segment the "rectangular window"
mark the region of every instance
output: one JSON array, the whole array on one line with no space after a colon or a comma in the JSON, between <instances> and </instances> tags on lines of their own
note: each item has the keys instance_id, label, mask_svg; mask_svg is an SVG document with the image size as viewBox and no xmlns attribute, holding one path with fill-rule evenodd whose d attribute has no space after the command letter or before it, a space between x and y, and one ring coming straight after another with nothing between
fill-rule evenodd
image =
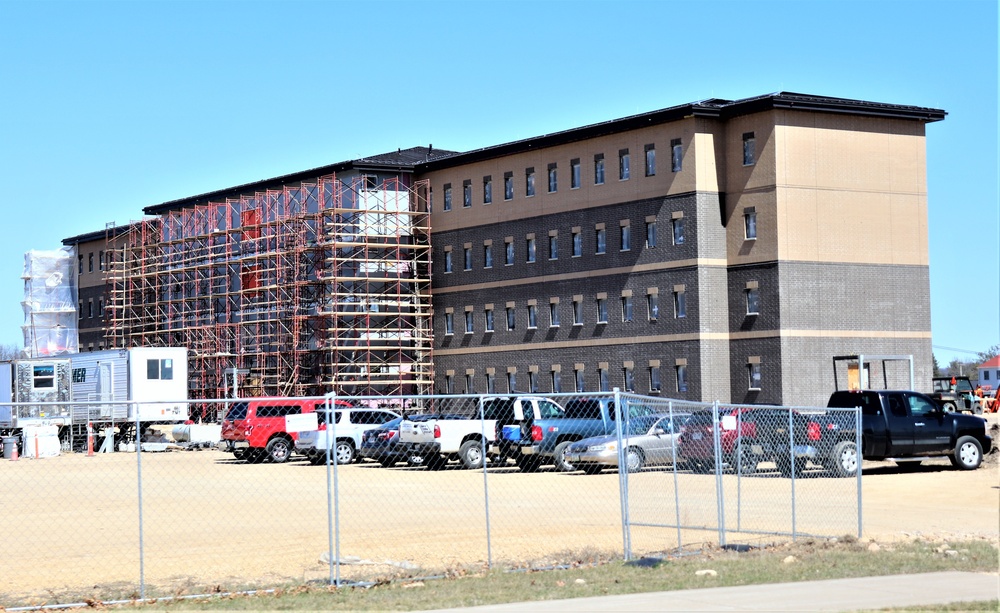
<instances>
[{"instance_id":1,"label":"rectangular window","mask_svg":"<svg viewBox=\"0 0 1000 613\"><path fill-rule=\"evenodd\" d=\"M755 315L759 314L759 290L755 288L748 288L746 291L746 311L747 315Z\"/></svg>"},{"instance_id":2,"label":"rectangular window","mask_svg":"<svg viewBox=\"0 0 1000 613\"><path fill-rule=\"evenodd\" d=\"M465 180L463 184L463 207L468 208L472 206L472 193L471 180Z\"/></svg>"},{"instance_id":3,"label":"rectangular window","mask_svg":"<svg viewBox=\"0 0 1000 613\"><path fill-rule=\"evenodd\" d=\"M672 225L673 245L680 245L684 243L685 239L685 226L683 218L677 218L672 220Z\"/></svg>"},{"instance_id":4,"label":"rectangular window","mask_svg":"<svg viewBox=\"0 0 1000 613\"><path fill-rule=\"evenodd\" d=\"M620 228L620 239L621 251L629 251L631 247L630 246L631 241L630 238L630 225L621 225Z\"/></svg>"},{"instance_id":5,"label":"rectangular window","mask_svg":"<svg viewBox=\"0 0 1000 613\"><path fill-rule=\"evenodd\" d=\"M752 165L755 163L755 137L754 132L743 133L743 166Z\"/></svg>"},{"instance_id":6,"label":"rectangular window","mask_svg":"<svg viewBox=\"0 0 1000 613\"><path fill-rule=\"evenodd\" d=\"M596 301L597 313L597 323L602 324L607 324L607 303L606 299L602 298L598 298Z\"/></svg>"},{"instance_id":7,"label":"rectangular window","mask_svg":"<svg viewBox=\"0 0 1000 613\"><path fill-rule=\"evenodd\" d=\"M633 319L633 304L631 296L621 296L622 316L622 322L631 322Z\"/></svg>"},{"instance_id":8,"label":"rectangular window","mask_svg":"<svg viewBox=\"0 0 1000 613\"><path fill-rule=\"evenodd\" d=\"M105 252L103 251L99 251L99 255L98 262L100 272L105 270Z\"/></svg>"},{"instance_id":9,"label":"rectangular window","mask_svg":"<svg viewBox=\"0 0 1000 613\"><path fill-rule=\"evenodd\" d=\"M159 359L160 367L160 380L173 380L173 359Z\"/></svg>"},{"instance_id":10,"label":"rectangular window","mask_svg":"<svg viewBox=\"0 0 1000 613\"><path fill-rule=\"evenodd\" d=\"M674 314L675 318L686 318L686 300L684 291L675 291L673 296L674 298Z\"/></svg>"},{"instance_id":11,"label":"rectangular window","mask_svg":"<svg viewBox=\"0 0 1000 613\"><path fill-rule=\"evenodd\" d=\"M487 393L492 394L496 394L496 382L494 373L487 372L486 376L487 386Z\"/></svg>"},{"instance_id":12,"label":"rectangular window","mask_svg":"<svg viewBox=\"0 0 1000 613\"><path fill-rule=\"evenodd\" d=\"M549 164L547 173L548 181L548 192L553 193L557 191L557 168L555 163Z\"/></svg>"},{"instance_id":13,"label":"rectangular window","mask_svg":"<svg viewBox=\"0 0 1000 613\"><path fill-rule=\"evenodd\" d=\"M657 321L658 317L658 294L647 294L647 301L648 319L651 321Z\"/></svg>"},{"instance_id":14,"label":"rectangular window","mask_svg":"<svg viewBox=\"0 0 1000 613\"><path fill-rule=\"evenodd\" d=\"M536 261L536 241L534 237L530 237L526 239L526 261L530 263Z\"/></svg>"},{"instance_id":15,"label":"rectangular window","mask_svg":"<svg viewBox=\"0 0 1000 613\"><path fill-rule=\"evenodd\" d=\"M573 311L574 325L583 325L583 310L582 301L578 300L573 300Z\"/></svg>"},{"instance_id":16,"label":"rectangular window","mask_svg":"<svg viewBox=\"0 0 1000 613\"><path fill-rule=\"evenodd\" d=\"M81 274L84 272L84 258L82 254L81 253L78 257L78 273Z\"/></svg>"},{"instance_id":17,"label":"rectangular window","mask_svg":"<svg viewBox=\"0 0 1000 613\"><path fill-rule=\"evenodd\" d=\"M539 393L538 379L537 372L533 371L528 372L529 385L529 389L530 393Z\"/></svg>"},{"instance_id":18,"label":"rectangular window","mask_svg":"<svg viewBox=\"0 0 1000 613\"><path fill-rule=\"evenodd\" d=\"M485 332L494 332L494 314L492 308L485 309Z\"/></svg>"},{"instance_id":19,"label":"rectangular window","mask_svg":"<svg viewBox=\"0 0 1000 613\"><path fill-rule=\"evenodd\" d=\"M619 180L628 180L630 177L630 166L629 149L623 149L619 151Z\"/></svg>"},{"instance_id":20,"label":"rectangular window","mask_svg":"<svg viewBox=\"0 0 1000 613\"><path fill-rule=\"evenodd\" d=\"M598 368L598 375L600 388L600 391L610 391L610 386L608 370L603 368Z\"/></svg>"},{"instance_id":21,"label":"rectangular window","mask_svg":"<svg viewBox=\"0 0 1000 613\"><path fill-rule=\"evenodd\" d=\"M514 264L514 245L512 240L506 240L505 243L505 265L509 266Z\"/></svg>"},{"instance_id":22,"label":"rectangular window","mask_svg":"<svg viewBox=\"0 0 1000 613\"><path fill-rule=\"evenodd\" d=\"M94 314L93 303L93 299L89 299L88 302L88 318L93 318Z\"/></svg>"},{"instance_id":23,"label":"rectangular window","mask_svg":"<svg viewBox=\"0 0 1000 613\"><path fill-rule=\"evenodd\" d=\"M625 391L630 392L635 392L634 379L634 374L632 368L625 367L623 370L623 376Z\"/></svg>"},{"instance_id":24,"label":"rectangular window","mask_svg":"<svg viewBox=\"0 0 1000 613\"><path fill-rule=\"evenodd\" d=\"M513 173L507 171L504 175L504 200L512 200L514 195L514 184Z\"/></svg>"},{"instance_id":25,"label":"rectangular window","mask_svg":"<svg viewBox=\"0 0 1000 613\"><path fill-rule=\"evenodd\" d=\"M454 394L454 378L452 374L447 374L445 378L445 394Z\"/></svg>"},{"instance_id":26,"label":"rectangular window","mask_svg":"<svg viewBox=\"0 0 1000 613\"><path fill-rule=\"evenodd\" d=\"M644 149L645 151L645 176L655 176L656 172L656 165L655 146L652 144L647 144Z\"/></svg>"},{"instance_id":27,"label":"rectangular window","mask_svg":"<svg viewBox=\"0 0 1000 613\"><path fill-rule=\"evenodd\" d=\"M557 235L551 235L548 237L549 241L549 259L554 260L558 259L558 239Z\"/></svg>"},{"instance_id":28,"label":"rectangular window","mask_svg":"<svg viewBox=\"0 0 1000 613\"><path fill-rule=\"evenodd\" d=\"M147 359L147 380L160 380L160 361L157 359Z\"/></svg>"},{"instance_id":29,"label":"rectangular window","mask_svg":"<svg viewBox=\"0 0 1000 613\"><path fill-rule=\"evenodd\" d=\"M581 174L580 159L574 159L570 161L571 177L571 189L578 189L581 185Z\"/></svg>"},{"instance_id":30,"label":"rectangular window","mask_svg":"<svg viewBox=\"0 0 1000 613\"><path fill-rule=\"evenodd\" d=\"M574 372L575 392L581 393L585 391L585 387L584 372L582 369L576 369Z\"/></svg>"},{"instance_id":31,"label":"rectangular window","mask_svg":"<svg viewBox=\"0 0 1000 613\"><path fill-rule=\"evenodd\" d=\"M596 241L595 254L604 254L606 251L606 231L603 227L595 230L596 237Z\"/></svg>"},{"instance_id":32,"label":"rectangular window","mask_svg":"<svg viewBox=\"0 0 1000 613\"><path fill-rule=\"evenodd\" d=\"M472 334L474 331L474 316L473 311L467 310L464 315L465 315L465 334Z\"/></svg>"},{"instance_id":33,"label":"rectangular window","mask_svg":"<svg viewBox=\"0 0 1000 613\"><path fill-rule=\"evenodd\" d=\"M688 392L688 386L686 369L687 369L686 365L678 365L675 367L676 371L676 388L677 392Z\"/></svg>"},{"instance_id":34,"label":"rectangular window","mask_svg":"<svg viewBox=\"0 0 1000 613\"><path fill-rule=\"evenodd\" d=\"M99 309L98 313L99 317L103 318L104 316L104 309L105 305L103 296L99 299Z\"/></svg>"},{"instance_id":35,"label":"rectangular window","mask_svg":"<svg viewBox=\"0 0 1000 613\"><path fill-rule=\"evenodd\" d=\"M646 248L656 248L657 237L656 222L654 220L645 222Z\"/></svg>"},{"instance_id":36,"label":"rectangular window","mask_svg":"<svg viewBox=\"0 0 1000 613\"><path fill-rule=\"evenodd\" d=\"M508 393L516 393L516 373L512 371L507 373L507 377Z\"/></svg>"},{"instance_id":37,"label":"rectangular window","mask_svg":"<svg viewBox=\"0 0 1000 613\"><path fill-rule=\"evenodd\" d=\"M473 394L474 393L473 375L469 374L465 374L465 394Z\"/></svg>"},{"instance_id":38,"label":"rectangular window","mask_svg":"<svg viewBox=\"0 0 1000 613\"><path fill-rule=\"evenodd\" d=\"M507 330L510 331L515 330L516 326L516 315L514 307L506 307L506 318Z\"/></svg>"},{"instance_id":39,"label":"rectangular window","mask_svg":"<svg viewBox=\"0 0 1000 613\"><path fill-rule=\"evenodd\" d=\"M680 172L682 168L682 144L681 139L671 139L671 167L673 172Z\"/></svg>"},{"instance_id":40,"label":"rectangular window","mask_svg":"<svg viewBox=\"0 0 1000 613\"><path fill-rule=\"evenodd\" d=\"M537 306L535 305L529 304L527 308L528 320L528 329L537 329Z\"/></svg>"},{"instance_id":41,"label":"rectangular window","mask_svg":"<svg viewBox=\"0 0 1000 613\"><path fill-rule=\"evenodd\" d=\"M530 197L535 195L535 177L534 168L527 168L526 171L526 185L525 192L526 196Z\"/></svg>"},{"instance_id":42,"label":"rectangular window","mask_svg":"<svg viewBox=\"0 0 1000 613\"><path fill-rule=\"evenodd\" d=\"M492 268L493 264L492 253L492 244L488 245L484 245L484 268Z\"/></svg>"},{"instance_id":43,"label":"rectangular window","mask_svg":"<svg viewBox=\"0 0 1000 613\"><path fill-rule=\"evenodd\" d=\"M749 208L744 211L745 235L746 240L754 240L757 238L756 223L756 215L755 208Z\"/></svg>"},{"instance_id":44,"label":"rectangular window","mask_svg":"<svg viewBox=\"0 0 1000 613\"><path fill-rule=\"evenodd\" d=\"M33 377L32 382L33 389L51 388L55 388L55 366L51 365L41 365L39 366L32 366Z\"/></svg>"},{"instance_id":45,"label":"rectangular window","mask_svg":"<svg viewBox=\"0 0 1000 613\"><path fill-rule=\"evenodd\" d=\"M463 250L464 266L464 270L468 271L472 269L472 251L471 247L465 247Z\"/></svg>"},{"instance_id":46,"label":"rectangular window","mask_svg":"<svg viewBox=\"0 0 1000 613\"><path fill-rule=\"evenodd\" d=\"M443 207L444 211L450 211L452 208L452 188L451 184L444 184L444 200Z\"/></svg>"},{"instance_id":47,"label":"rectangular window","mask_svg":"<svg viewBox=\"0 0 1000 613\"><path fill-rule=\"evenodd\" d=\"M572 234L572 257L580 257L582 254L582 236L580 231L573 231Z\"/></svg>"},{"instance_id":48,"label":"rectangular window","mask_svg":"<svg viewBox=\"0 0 1000 613\"><path fill-rule=\"evenodd\" d=\"M93 254L92 252L88 254L88 272L93 272L94 270L94 259Z\"/></svg>"},{"instance_id":49,"label":"rectangular window","mask_svg":"<svg viewBox=\"0 0 1000 613\"><path fill-rule=\"evenodd\" d=\"M760 363L750 363L747 365L748 371L749 389L753 390L757 390L761 389L761 367Z\"/></svg>"},{"instance_id":50,"label":"rectangular window","mask_svg":"<svg viewBox=\"0 0 1000 613\"><path fill-rule=\"evenodd\" d=\"M559 327L559 316L558 303L552 302L549 306L550 323L550 327Z\"/></svg>"},{"instance_id":51,"label":"rectangular window","mask_svg":"<svg viewBox=\"0 0 1000 613\"><path fill-rule=\"evenodd\" d=\"M453 317L453 313L447 312L445 314L445 335L452 335L454 328Z\"/></svg>"},{"instance_id":52,"label":"rectangular window","mask_svg":"<svg viewBox=\"0 0 1000 613\"><path fill-rule=\"evenodd\" d=\"M444 273L452 273L452 251L445 251L444 256Z\"/></svg>"},{"instance_id":53,"label":"rectangular window","mask_svg":"<svg viewBox=\"0 0 1000 613\"><path fill-rule=\"evenodd\" d=\"M662 386L660 378L660 370L659 366L649 366L650 387L650 391L657 392L662 391Z\"/></svg>"},{"instance_id":54,"label":"rectangular window","mask_svg":"<svg viewBox=\"0 0 1000 613\"><path fill-rule=\"evenodd\" d=\"M553 393L561 393L561 389L560 372L556 371L550 371L551 389Z\"/></svg>"},{"instance_id":55,"label":"rectangular window","mask_svg":"<svg viewBox=\"0 0 1000 613\"><path fill-rule=\"evenodd\" d=\"M605 183L605 162L603 154L596 154L594 160L594 181L595 185L600 185Z\"/></svg>"},{"instance_id":56,"label":"rectangular window","mask_svg":"<svg viewBox=\"0 0 1000 613\"><path fill-rule=\"evenodd\" d=\"M492 180L491 176L485 176L483 179L483 204L490 204L492 201Z\"/></svg>"}]
</instances>

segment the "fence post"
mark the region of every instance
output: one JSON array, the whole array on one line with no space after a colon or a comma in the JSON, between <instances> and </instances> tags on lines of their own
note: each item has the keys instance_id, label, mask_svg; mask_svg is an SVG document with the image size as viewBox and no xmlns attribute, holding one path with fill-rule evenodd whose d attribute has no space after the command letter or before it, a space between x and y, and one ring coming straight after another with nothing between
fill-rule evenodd
<instances>
[{"instance_id":1,"label":"fence post","mask_svg":"<svg viewBox=\"0 0 1000 613\"><path fill-rule=\"evenodd\" d=\"M717 510L719 541L720 546L725 546L726 542L725 515L725 511L723 485L722 456L721 443L721 424L719 416L719 401L714 401L712 409L713 439L717 504Z\"/></svg>"},{"instance_id":2,"label":"fence post","mask_svg":"<svg viewBox=\"0 0 1000 613\"><path fill-rule=\"evenodd\" d=\"M862 535L862 463L863 456L862 421L862 411L860 406L854 408L855 414L855 435L857 466L856 474L857 496L857 516L858 520L857 531L857 537L860 539ZM911 382L912 380L912 362L911 364Z\"/></svg>"},{"instance_id":3,"label":"fence post","mask_svg":"<svg viewBox=\"0 0 1000 613\"><path fill-rule=\"evenodd\" d=\"M675 418L673 406L673 400L668 401L668 411L671 427L671 434L673 437L673 444L671 445L672 461L672 468L674 483L675 513L675 521L677 528L677 547L679 553L682 547L681 520L679 504L679 493L678 489L679 485L677 459L677 446L678 434L675 429L679 428L675 422Z\"/></svg>"},{"instance_id":4,"label":"fence post","mask_svg":"<svg viewBox=\"0 0 1000 613\"><path fill-rule=\"evenodd\" d=\"M623 556L626 561L631 559L630 528L630 517L628 497L628 478L625 454L623 447L622 424L623 420L627 419L628 412L627 407L623 407L621 401L620 388L613 387L613 404L615 416L615 428L618 456L618 468L623 544Z\"/></svg>"},{"instance_id":5,"label":"fence post","mask_svg":"<svg viewBox=\"0 0 1000 613\"><path fill-rule=\"evenodd\" d=\"M793 409L788 408L789 440L789 448L791 472L791 506L792 534L793 542L797 537L797 523L796 506L797 502L796 493L796 485L797 459L795 453L794 424L793 417Z\"/></svg>"},{"instance_id":6,"label":"fence post","mask_svg":"<svg viewBox=\"0 0 1000 613\"><path fill-rule=\"evenodd\" d=\"M482 461L482 467L484 483L484 505L487 549L487 560L488 568L492 569L491 525L490 520L490 502L487 467L488 451L488 442L485 429L485 425L484 396L480 395L478 399L479 414L481 429Z\"/></svg>"},{"instance_id":7,"label":"fence post","mask_svg":"<svg viewBox=\"0 0 1000 613\"><path fill-rule=\"evenodd\" d=\"M140 600L145 600L144 561L144 534L143 501L142 474L141 426L139 412L136 403L129 403L127 406L131 408L135 421L134 420L135 445L137 461L137 486L138 510L139 554L139 592Z\"/></svg>"}]
</instances>

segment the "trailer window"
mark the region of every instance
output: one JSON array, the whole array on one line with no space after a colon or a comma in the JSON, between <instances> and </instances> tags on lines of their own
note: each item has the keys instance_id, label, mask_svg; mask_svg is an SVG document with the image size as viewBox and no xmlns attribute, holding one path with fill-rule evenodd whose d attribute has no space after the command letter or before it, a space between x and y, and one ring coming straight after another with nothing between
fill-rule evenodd
<instances>
[{"instance_id":1,"label":"trailer window","mask_svg":"<svg viewBox=\"0 0 1000 613\"><path fill-rule=\"evenodd\" d=\"M173 380L173 359L147 359L147 379L152 380Z\"/></svg>"},{"instance_id":2,"label":"trailer window","mask_svg":"<svg viewBox=\"0 0 1000 613\"><path fill-rule=\"evenodd\" d=\"M44 366L33 366L33 389L54 388L55 375L54 366L50 365Z\"/></svg>"}]
</instances>

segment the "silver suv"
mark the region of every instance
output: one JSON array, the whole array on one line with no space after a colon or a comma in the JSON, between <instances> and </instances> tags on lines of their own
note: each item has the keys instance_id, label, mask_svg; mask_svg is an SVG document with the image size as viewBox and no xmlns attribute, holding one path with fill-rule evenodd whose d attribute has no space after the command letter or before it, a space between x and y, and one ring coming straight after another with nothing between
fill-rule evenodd
<instances>
[{"instance_id":1,"label":"silver suv","mask_svg":"<svg viewBox=\"0 0 1000 613\"><path fill-rule=\"evenodd\" d=\"M355 408L334 410L335 421L333 425L327 423L327 412L317 407L319 430L300 433L294 449L304 455L314 464L326 463L327 450L334 450L333 457L338 464L349 464L357 459L357 451L361 446L363 433L401 416L391 411L382 409ZM332 445L334 432L336 439L336 446Z\"/></svg>"}]
</instances>

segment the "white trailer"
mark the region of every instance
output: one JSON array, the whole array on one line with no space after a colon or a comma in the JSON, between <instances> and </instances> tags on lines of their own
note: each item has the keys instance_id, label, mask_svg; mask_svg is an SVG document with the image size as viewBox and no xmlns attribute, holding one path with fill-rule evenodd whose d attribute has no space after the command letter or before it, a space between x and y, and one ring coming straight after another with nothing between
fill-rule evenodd
<instances>
[{"instance_id":1,"label":"white trailer","mask_svg":"<svg viewBox=\"0 0 1000 613\"><path fill-rule=\"evenodd\" d=\"M182 347L143 347L71 354L73 401L78 404L74 414L74 422L126 421L134 423L155 424L182 423L188 419L188 388L187 349Z\"/></svg>"}]
</instances>

